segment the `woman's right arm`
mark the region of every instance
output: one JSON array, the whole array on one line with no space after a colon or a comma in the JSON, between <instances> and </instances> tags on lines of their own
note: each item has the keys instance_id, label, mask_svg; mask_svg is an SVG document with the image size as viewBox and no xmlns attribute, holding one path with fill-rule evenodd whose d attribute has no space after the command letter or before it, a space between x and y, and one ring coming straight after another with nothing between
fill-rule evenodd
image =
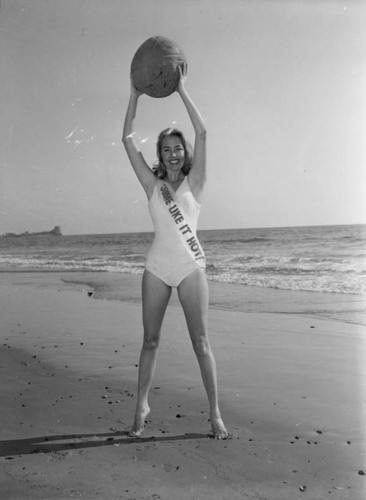
<instances>
[{"instance_id":1,"label":"woman's right arm","mask_svg":"<svg viewBox=\"0 0 366 500\"><path fill-rule=\"evenodd\" d=\"M149 199L152 194L155 185L156 179L155 175L146 162L134 139L134 121L136 114L138 100L141 94L131 83L131 94L125 118L122 140L131 164Z\"/></svg>"}]
</instances>

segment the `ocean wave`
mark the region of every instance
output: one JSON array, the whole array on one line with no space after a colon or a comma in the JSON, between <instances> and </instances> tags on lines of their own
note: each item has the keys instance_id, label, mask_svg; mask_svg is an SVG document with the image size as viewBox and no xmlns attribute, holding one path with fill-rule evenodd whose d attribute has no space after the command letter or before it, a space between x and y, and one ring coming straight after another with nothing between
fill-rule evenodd
<instances>
[{"instance_id":1,"label":"ocean wave","mask_svg":"<svg viewBox=\"0 0 366 500\"><path fill-rule=\"evenodd\" d=\"M0 257L0 270L16 269L42 271L82 271L99 272L97 271L113 272L142 273L144 266L143 258L140 262L132 262L108 259L92 258L75 260L73 259L42 259L18 257L3 257Z\"/></svg>"},{"instance_id":2,"label":"ocean wave","mask_svg":"<svg viewBox=\"0 0 366 500\"><path fill-rule=\"evenodd\" d=\"M311 276L306 279L302 276L290 275L258 275L238 273L222 273L214 275L207 274L210 280L220 282L233 283L250 286L287 290L326 293L334 293L350 295L366 295L366 280L361 281L358 279L348 279L346 280L342 277L335 278L330 276L317 277Z\"/></svg>"},{"instance_id":3,"label":"ocean wave","mask_svg":"<svg viewBox=\"0 0 366 500\"><path fill-rule=\"evenodd\" d=\"M333 269L323 270L321 274L308 269L288 269L265 266L251 267L248 271L239 266L228 268L209 263L206 270L209 280L221 282L241 284L241 285L300 291L337 293L344 294L366 294L366 272L358 273L335 273ZM83 259L77 260L47 259L0 257L0 271L13 270L34 271L43 272L47 271L70 272L103 272L137 274L142 274L144 267L143 259L139 262L123 260L99 259Z\"/></svg>"},{"instance_id":4,"label":"ocean wave","mask_svg":"<svg viewBox=\"0 0 366 500\"><path fill-rule=\"evenodd\" d=\"M206 245L215 244L221 245L234 244L236 244L261 243L269 242L272 240L269 238L262 238L258 237L248 238L239 238L221 239L217 240L213 239L207 239L203 237L203 238L199 239Z\"/></svg>"}]
</instances>

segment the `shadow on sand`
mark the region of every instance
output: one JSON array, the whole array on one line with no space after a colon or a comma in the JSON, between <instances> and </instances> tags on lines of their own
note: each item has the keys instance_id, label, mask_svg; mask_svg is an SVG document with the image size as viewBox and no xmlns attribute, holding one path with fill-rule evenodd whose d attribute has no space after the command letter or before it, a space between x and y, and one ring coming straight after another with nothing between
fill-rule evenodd
<instances>
[{"instance_id":1,"label":"shadow on sand","mask_svg":"<svg viewBox=\"0 0 366 500\"><path fill-rule=\"evenodd\" d=\"M62 451L100 447L105 446L124 445L134 443L161 442L168 442L182 440L201 439L210 437L208 434L202 434L188 433L183 435L169 436L133 437L129 436L128 431L116 432L97 434L83 434L43 436L38 437L0 441L0 457L4 457L9 460L16 456L23 455L41 453L54 453Z\"/></svg>"}]
</instances>

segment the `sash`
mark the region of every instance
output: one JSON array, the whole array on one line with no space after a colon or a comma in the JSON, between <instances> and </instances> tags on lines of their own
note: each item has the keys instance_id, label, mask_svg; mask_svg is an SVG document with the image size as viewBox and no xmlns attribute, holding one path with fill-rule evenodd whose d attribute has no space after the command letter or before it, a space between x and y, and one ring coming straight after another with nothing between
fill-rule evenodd
<instances>
[{"instance_id":1,"label":"sash","mask_svg":"<svg viewBox=\"0 0 366 500\"><path fill-rule=\"evenodd\" d=\"M171 221L179 234L182 242L189 251L189 253L193 258L201 267L205 267L205 256L202 248L194 233L191 229L184 213L178 202L174 197L174 195L170 190L167 184L162 180L159 189L159 195L162 197L163 203L167 210Z\"/></svg>"}]
</instances>

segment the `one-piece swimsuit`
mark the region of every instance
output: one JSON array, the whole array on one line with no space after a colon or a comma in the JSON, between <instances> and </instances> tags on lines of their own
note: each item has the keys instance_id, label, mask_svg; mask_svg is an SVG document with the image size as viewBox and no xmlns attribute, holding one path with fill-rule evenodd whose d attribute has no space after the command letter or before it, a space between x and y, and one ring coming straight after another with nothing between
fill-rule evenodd
<instances>
[{"instance_id":1,"label":"one-piece swimsuit","mask_svg":"<svg viewBox=\"0 0 366 500\"><path fill-rule=\"evenodd\" d=\"M197 260L197 254L193 251L196 247L195 241L199 245L197 237L197 225L201 206L195 198L190 188L188 179L186 176L178 189L174 192L170 185L161 180L157 179L153 192L149 200L149 211L153 222L155 233L153 242L148 253L145 268L171 287L177 287L183 279L198 269L205 268L205 258L201 248L201 255ZM164 189L164 185L168 185L180 212L174 209L174 203L169 206L165 203L160 191ZM190 229L187 235L186 225ZM183 221L179 215L185 216ZM185 242L188 238L189 243ZM168 211L171 206L172 210Z\"/></svg>"}]
</instances>

